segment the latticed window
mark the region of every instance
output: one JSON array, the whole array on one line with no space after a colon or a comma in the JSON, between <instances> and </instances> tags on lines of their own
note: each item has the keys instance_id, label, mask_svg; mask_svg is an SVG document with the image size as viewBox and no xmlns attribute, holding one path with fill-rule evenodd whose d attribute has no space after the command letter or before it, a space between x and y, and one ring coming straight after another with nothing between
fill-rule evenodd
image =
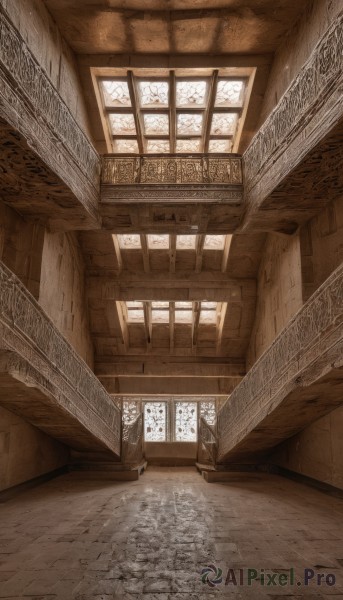
<instances>
[{"instance_id":1,"label":"latticed window","mask_svg":"<svg viewBox=\"0 0 343 600\"><path fill-rule=\"evenodd\" d=\"M144 439L148 442L164 442L167 438L167 417L166 402L146 402L144 409Z\"/></svg>"},{"instance_id":2,"label":"latticed window","mask_svg":"<svg viewBox=\"0 0 343 600\"><path fill-rule=\"evenodd\" d=\"M215 401L204 401L200 403L200 416L204 418L204 419L210 426L214 426L216 421L216 406Z\"/></svg>"},{"instance_id":3,"label":"latticed window","mask_svg":"<svg viewBox=\"0 0 343 600\"><path fill-rule=\"evenodd\" d=\"M175 441L184 441L193 442L197 440L197 402L175 402Z\"/></svg>"}]
</instances>

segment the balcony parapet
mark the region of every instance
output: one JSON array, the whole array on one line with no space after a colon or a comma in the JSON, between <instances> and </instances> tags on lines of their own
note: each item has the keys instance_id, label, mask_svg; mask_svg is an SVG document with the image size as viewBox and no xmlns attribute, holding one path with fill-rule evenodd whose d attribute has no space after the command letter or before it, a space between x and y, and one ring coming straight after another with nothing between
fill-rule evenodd
<instances>
[{"instance_id":1,"label":"balcony parapet","mask_svg":"<svg viewBox=\"0 0 343 600\"><path fill-rule=\"evenodd\" d=\"M40 415L32 414L32 419L36 425L50 433L52 427L60 430L57 437L63 441L63 430L66 423L68 431L72 427L75 435L74 447L87 448L87 435L89 439L88 449L99 447L110 450L120 456L121 413L94 374L61 334L36 301L19 280L4 264L0 262L0 346L2 350L15 355L18 361L11 362L11 373L16 372L15 363L18 365L19 380L23 380L19 373L27 372L31 387L35 387L46 395L45 403L49 410L43 409ZM26 418L31 419L27 411L31 409L26 404L23 408ZM11 397L6 402L6 406L10 409ZM82 443L78 445L78 430ZM58 416L60 427L56 419L55 412ZM16 406L16 411L20 413L20 407ZM66 443L71 443L67 435Z\"/></svg>"}]
</instances>

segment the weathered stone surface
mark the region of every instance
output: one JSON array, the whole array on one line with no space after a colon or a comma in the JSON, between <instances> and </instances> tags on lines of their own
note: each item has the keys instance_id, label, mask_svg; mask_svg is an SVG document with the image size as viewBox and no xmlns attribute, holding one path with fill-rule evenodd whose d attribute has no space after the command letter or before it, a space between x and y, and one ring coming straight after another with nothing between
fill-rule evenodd
<instances>
[{"instance_id":1,"label":"weathered stone surface","mask_svg":"<svg viewBox=\"0 0 343 600\"><path fill-rule=\"evenodd\" d=\"M343 371L342 367L343 345L343 266L342 264L304 305L266 351L254 365L220 411L218 417L219 450L218 461L224 462L264 452L303 428L342 403Z\"/></svg>"},{"instance_id":2,"label":"weathered stone surface","mask_svg":"<svg viewBox=\"0 0 343 600\"><path fill-rule=\"evenodd\" d=\"M341 164L342 160L343 118L342 107L343 71L342 67L343 45L343 13L341 13L321 38L313 52L278 104L255 136L243 157L245 180L245 199L246 209L242 230L278 230L290 233L294 232L298 226L319 212L330 201L338 197L343 192L343 185Z\"/></svg>"},{"instance_id":3,"label":"weathered stone surface","mask_svg":"<svg viewBox=\"0 0 343 600\"><path fill-rule=\"evenodd\" d=\"M15 355L5 369L13 379L19 381L20 395L6 395L2 402L10 409L15 408L16 412L46 431L75 447L80 443L81 447L104 447L119 455L120 451L120 433L121 419L120 412L92 372L59 332L32 296L14 275L1 262L0 268L0 344L2 349ZM28 403L22 392L24 388L22 384L37 388L37 395ZM59 416L58 426L56 420L57 412Z\"/></svg>"},{"instance_id":4,"label":"weathered stone surface","mask_svg":"<svg viewBox=\"0 0 343 600\"><path fill-rule=\"evenodd\" d=\"M60 228L87 229L97 227L99 223L98 216L99 183L100 165L99 158L88 138L76 122L69 109L59 94L19 33L8 18L4 9L0 6L0 75L1 87L0 98L1 178L2 198L23 214L38 217L42 220L49 220L53 226Z\"/></svg>"}]
</instances>

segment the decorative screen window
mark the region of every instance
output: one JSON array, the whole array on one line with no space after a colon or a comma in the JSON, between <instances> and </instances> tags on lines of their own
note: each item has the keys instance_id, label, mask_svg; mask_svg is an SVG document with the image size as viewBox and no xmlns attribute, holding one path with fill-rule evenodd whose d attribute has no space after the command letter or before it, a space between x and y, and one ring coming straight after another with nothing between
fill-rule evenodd
<instances>
[{"instance_id":1,"label":"decorative screen window","mask_svg":"<svg viewBox=\"0 0 343 600\"><path fill-rule=\"evenodd\" d=\"M148 442L162 442L166 441L167 433L167 406L166 402L146 402L144 406L144 439Z\"/></svg>"},{"instance_id":2,"label":"decorative screen window","mask_svg":"<svg viewBox=\"0 0 343 600\"><path fill-rule=\"evenodd\" d=\"M144 323L144 315L143 302L135 301L127 301L125 304L126 309L127 321L129 323Z\"/></svg>"},{"instance_id":3,"label":"decorative screen window","mask_svg":"<svg viewBox=\"0 0 343 600\"><path fill-rule=\"evenodd\" d=\"M153 301L151 305L152 307L152 323L159 323L163 324L168 323L169 325L169 302L167 301Z\"/></svg>"},{"instance_id":4,"label":"decorative screen window","mask_svg":"<svg viewBox=\"0 0 343 600\"><path fill-rule=\"evenodd\" d=\"M204 245L204 249L207 250L222 250L224 249L225 241L225 235L206 235Z\"/></svg>"},{"instance_id":5,"label":"decorative screen window","mask_svg":"<svg viewBox=\"0 0 343 600\"><path fill-rule=\"evenodd\" d=\"M202 301L201 304L200 321L199 319L200 324L215 325L217 321L218 303L216 302L212 302Z\"/></svg>"},{"instance_id":6,"label":"decorative screen window","mask_svg":"<svg viewBox=\"0 0 343 600\"><path fill-rule=\"evenodd\" d=\"M148 245L149 249L169 249L169 234L148 234Z\"/></svg>"},{"instance_id":7,"label":"decorative screen window","mask_svg":"<svg viewBox=\"0 0 343 600\"><path fill-rule=\"evenodd\" d=\"M216 406L215 401L208 401L204 402L200 402L200 414L204 419L210 426L214 426L216 422Z\"/></svg>"},{"instance_id":8,"label":"decorative screen window","mask_svg":"<svg viewBox=\"0 0 343 600\"><path fill-rule=\"evenodd\" d=\"M141 242L140 235L138 234L117 234L119 245L121 249L140 249L141 247Z\"/></svg>"},{"instance_id":9,"label":"decorative screen window","mask_svg":"<svg viewBox=\"0 0 343 600\"><path fill-rule=\"evenodd\" d=\"M175 323L182 324L191 324L193 319L192 306L192 302L184 301L175 302Z\"/></svg>"},{"instance_id":10,"label":"decorative screen window","mask_svg":"<svg viewBox=\"0 0 343 600\"><path fill-rule=\"evenodd\" d=\"M129 400L123 400L122 405L122 414L123 424L128 425L134 422L140 413L140 405L139 401L135 400L131 400L127 399Z\"/></svg>"},{"instance_id":11,"label":"decorative screen window","mask_svg":"<svg viewBox=\"0 0 343 600\"><path fill-rule=\"evenodd\" d=\"M197 402L175 402L175 441L193 442L197 440Z\"/></svg>"},{"instance_id":12,"label":"decorative screen window","mask_svg":"<svg viewBox=\"0 0 343 600\"><path fill-rule=\"evenodd\" d=\"M107 130L105 137L111 140L111 147L107 149L116 153L157 153L188 153L209 152L217 153L238 152L238 139L243 127L237 127L239 119L244 117L249 99L248 88L248 79L253 76L254 69L246 69L246 74L238 79L233 68L223 68L218 75L215 71L192 69L192 76L185 76L185 72L177 70L169 71L154 69L154 75L143 77L130 70L116 69L116 76L111 78L107 74L98 78L99 94L97 94L100 110L105 116L103 123Z\"/></svg>"}]
</instances>

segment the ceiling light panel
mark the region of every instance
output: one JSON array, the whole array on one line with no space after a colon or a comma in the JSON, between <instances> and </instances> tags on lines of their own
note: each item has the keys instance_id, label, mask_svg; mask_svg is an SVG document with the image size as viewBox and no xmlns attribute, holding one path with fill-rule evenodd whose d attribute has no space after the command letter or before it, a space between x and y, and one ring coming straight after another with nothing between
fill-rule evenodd
<instances>
[{"instance_id":1,"label":"ceiling light panel","mask_svg":"<svg viewBox=\"0 0 343 600\"><path fill-rule=\"evenodd\" d=\"M170 311L166 310L153 309L152 312L152 323L156 323L155 324L159 323L168 324L169 322L169 312Z\"/></svg>"},{"instance_id":2,"label":"ceiling light panel","mask_svg":"<svg viewBox=\"0 0 343 600\"><path fill-rule=\"evenodd\" d=\"M212 153L230 153L232 150L232 141L228 139L210 139L209 144L209 152Z\"/></svg>"},{"instance_id":3,"label":"ceiling light panel","mask_svg":"<svg viewBox=\"0 0 343 600\"><path fill-rule=\"evenodd\" d=\"M175 310L175 323L182 324L188 324L192 323L192 321L193 315L191 310Z\"/></svg>"},{"instance_id":4,"label":"ceiling light panel","mask_svg":"<svg viewBox=\"0 0 343 600\"><path fill-rule=\"evenodd\" d=\"M217 320L217 315L216 310L201 310L200 315L199 323L202 324L206 324L215 325Z\"/></svg>"}]
</instances>

